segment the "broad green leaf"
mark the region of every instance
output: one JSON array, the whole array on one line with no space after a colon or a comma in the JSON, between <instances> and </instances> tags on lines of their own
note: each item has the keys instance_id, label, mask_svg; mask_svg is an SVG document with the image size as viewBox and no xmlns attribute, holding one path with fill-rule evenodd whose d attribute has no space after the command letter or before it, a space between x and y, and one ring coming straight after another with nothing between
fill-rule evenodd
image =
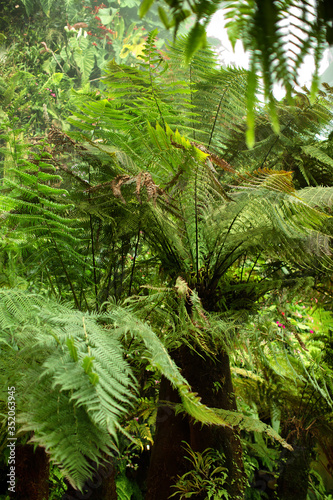
<instances>
[{"instance_id":1,"label":"broad green leaf","mask_svg":"<svg viewBox=\"0 0 333 500\"><path fill-rule=\"evenodd\" d=\"M95 51L93 47L90 47L90 42L88 38L79 37L81 39L71 39L75 41L71 44L74 48L74 59L82 74L82 83L89 79L90 74L94 67L95 61Z\"/></svg>"},{"instance_id":2,"label":"broad green leaf","mask_svg":"<svg viewBox=\"0 0 333 500\"><path fill-rule=\"evenodd\" d=\"M170 27L170 23L167 15L164 9L160 6L159 5L158 10L159 16L164 25L166 29L169 29Z\"/></svg>"},{"instance_id":3,"label":"broad green leaf","mask_svg":"<svg viewBox=\"0 0 333 500\"><path fill-rule=\"evenodd\" d=\"M98 13L98 17L101 19L101 23L102 23L105 25L109 25L113 20L118 11L118 9L112 8L102 8L104 9L99 9Z\"/></svg>"},{"instance_id":4,"label":"broad green leaf","mask_svg":"<svg viewBox=\"0 0 333 500\"><path fill-rule=\"evenodd\" d=\"M52 76L53 83L56 85L58 85L62 79L64 75L63 73L54 73Z\"/></svg>"},{"instance_id":5,"label":"broad green leaf","mask_svg":"<svg viewBox=\"0 0 333 500\"><path fill-rule=\"evenodd\" d=\"M139 10L139 14L141 18L145 16L145 15L151 7L154 2L154 0L143 0L143 2L142 2Z\"/></svg>"},{"instance_id":6,"label":"broad green leaf","mask_svg":"<svg viewBox=\"0 0 333 500\"><path fill-rule=\"evenodd\" d=\"M72 338L68 338L66 342L66 343L68 347L71 358L76 362L78 361L78 355L77 350L74 343L74 339Z\"/></svg>"},{"instance_id":7,"label":"broad green leaf","mask_svg":"<svg viewBox=\"0 0 333 500\"><path fill-rule=\"evenodd\" d=\"M206 32L204 26L197 22L196 24L191 30L189 34L186 46L185 55L185 60L188 64L196 51L202 48L206 45Z\"/></svg>"}]
</instances>

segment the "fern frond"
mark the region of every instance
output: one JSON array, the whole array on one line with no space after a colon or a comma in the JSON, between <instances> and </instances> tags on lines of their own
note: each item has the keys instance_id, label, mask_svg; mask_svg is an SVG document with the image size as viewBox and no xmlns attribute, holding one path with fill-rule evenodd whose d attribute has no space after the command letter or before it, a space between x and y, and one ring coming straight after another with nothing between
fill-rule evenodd
<instances>
[{"instance_id":1,"label":"fern frond","mask_svg":"<svg viewBox=\"0 0 333 500\"><path fill-rule=\"evenodd\" d=\"M259 420L245 415L241 413L226 410L216 409L214 410L222 417L233 427L237 427L244 430L248 432L255 432L267 434L271 439L278 442L285 448L293 451L292 446L285 441L270 425L264 423Z\"/></svg>"},{"instance_id":2,"label":"fern frond","mask_svg":"<svg viewBox=\"0 0 333 500\"><path fill-rule=\"evenodd\" d=\"M129 367L123 358L122 350L118 340L98 325L94 318L32 294L10 290L0 292L0 320L1 338L6 339L12 338L19 349L17 353L9 351L12 364L14 356L17 371L13 373L8 364L8 377L15 378L20 395L18 417L23 431L34 431L33 440L45 448L53 461L59 464L72 484L80 489L92 470L90 463L100 461L105 453L109 454L116 452L117 430L117 422L128 409L133 399L134 383ZM2 351L2 363L6 353Z\"/></svg>"},{"instance_id":3,"label":"fern frond","mask_svg":"<svg viewBox=\"0 0 333 500\"><path fill-rule=\"evenodd\" d=\"M182 400L183 407L187 413L200 422L208 424L226 425L226 422L221 418L211 409L200 403L200 398L191 391L186 381L182 376L173 360L169 356L164 346L153 331L150 326L138 320L136 316L119 309L115 309L109 313L109 317L114 321L119 333L123 335L130 334L142 339L149 354L149 360L150 364L164 375L178 391Z\"/></svg>"}]
</instances>

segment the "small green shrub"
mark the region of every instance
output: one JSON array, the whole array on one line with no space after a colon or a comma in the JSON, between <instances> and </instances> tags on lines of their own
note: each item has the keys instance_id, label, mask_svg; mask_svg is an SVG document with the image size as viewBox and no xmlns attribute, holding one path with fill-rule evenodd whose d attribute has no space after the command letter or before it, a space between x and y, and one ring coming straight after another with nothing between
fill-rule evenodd
<instances>
[{"instance_id":1,"label":"small green shrub","mask_svg":"<svg viewBox=\"0 0 333 500\"><path fill-rule=\"evenodd\" d=\"M229 499L228 491L224 487L228 477L227 468L223 466L224 462L224 456L216 450L208 448L201 453L193 451L187 443L185 447L189 455L187 458L193 465L193 469L183 475L178 477L177 483L173 486L176 490L169 498L179 495L180 500L202 493L206 493L206 500Z\"/></svg>"}]
</instances>

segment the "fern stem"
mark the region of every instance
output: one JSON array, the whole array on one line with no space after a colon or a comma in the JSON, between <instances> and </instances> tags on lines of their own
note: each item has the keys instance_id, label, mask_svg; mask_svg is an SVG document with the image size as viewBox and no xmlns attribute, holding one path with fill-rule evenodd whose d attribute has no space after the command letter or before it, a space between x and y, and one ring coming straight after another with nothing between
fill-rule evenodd
<instances>
[{"instance_id":1,"label":"fern stem","mask_svg":"<svg viewBox=\"0 0 333 500\"><path fill-rule=\"evenodd\" d=\"M282 268L283 266L284 268L284 263L282 263L276 270L276 268L271 271L271 272L267 274L262 278L258 281L258 285L259 284L263 281L268 279L266 278L270 278L268 277L270 276L274 273L281 270Z\"/></svg>"},{"instance_id":2,"label":"fern stem","mask_svg":"<svg viewBox=\"0 0 333 500\"><path fill-rule=\"evenodd\" d=\"M82 276L81 289L79 294L79 298L80 310L81 308L82 303L82 299L83 297L85 301L87 306L88 306L86 297L84 291L84 287L83 285L85 276L86 266L87 257L89 254L90 241L88 241L87 249L87 253L84 260L84 263L82 271ZM88 309L89 311L89 306Z\"/></svg>"},{"instance_id":3,"label":"fern stem","mask_svg":"<svg viewBox=\"0 0 333 500\"><path fill-rule=\"evenodd\" d=\"M94 236L92 220L92 216L90 213L89 218L90 224L91 242L91 246L93 265L94 285L95 294L96 306L97 312L99 307L98 302L98 288L97 279L96 268L95 251Z\"/></svg>"},{"instance_id":4,"label":"fern stem","mask_svg":"<svg viewBox=\"0 0 333 500\"><path fill-rule=\"evenodd\" d=\"M243 278L243 274L245 266L246 261L246 257L248 256L244 255L243 257L243 261L241 271L241 276L240 280L242 283Z\"/></svg>"},{"instance_id":5,"label":"fern stem","mask_svg":"<svg viewBox=\"0 0 333 500\"><path fill-rule=\"evenodd\" d=\"M230 234L232 228L242 210L240 210L235 216L228 228L223 241L220 247L215 263L215 267L212 281L214 280L214 276L219 273L218 272L218 271L221 266L218 262L221 255L223 251L225 243L229 234ZM218 238L216 238L215 243L215 247L217 246L218 242ZM225 259L222 261L222 265L224 263Z\"/></svg>"},{"instance_id":6,"label":"fern stem","mask_svg":"<svg viewBox=\"0 0 333 500\"><path fill-rule=\"evenodd\" d=\"M123 290L124 272L124 261L125 257L124 250L124 240L122 240L121 251L121 266L120 283L120 293L121 295Z\"/></svg>"},{"instance_id":7,"label":"fern stem","mask_svg":"<svg viewBox=\"0 0 333 500\"><path fill-rule=\"evenodd\" d=\"M95 295L96 307L97 312L99 307L98 300L98 293L97 280L96 269L95 250L94 233L93 229L92 218L91 212L89 215L90 231L91 247L93 264L94 286ZM88 179L89 177L89 184L91 184L91 169L89 164ZM89 190L89 203L91 200L91 194Z\"/></svg>"},{"instance_id":8,"label":"fern stem","mask_svg":"<svg viewBox=\"0 0 333 500\"><path fill-rule=\"evenodd\" d=\"M247 283L249 282L251 275L261 255L261 252L260 252L253 265L249 273L248 280L247 278Z\"/></svg>"},{"instance_id":9,"label":"fern stem","mask_svg":"<svg viewBox=\"0 0 333 500\"><path fill-rule=\"evenodd\" d=\"M237 249L245 242L242 241L237 245L229 252L227 254L219 265L215 267L214 273L211 280L210 288L214 289L217 285L220 278L225 272L240 256L241 255L236 255L236 256L228 265L222 272L223 266Z\"/></svg>"},{"instance_id":10,"label":"fern stem","mask_svg":"<svg viewBox=\"0 0 333 500\"><path fill-rule=\"evenodd\" d=\"M134 273L136 262L138 247L140 239L140 222L139 224L137 238L135 248L133 260L133 263L131 271L130 281L129 286L128 297L132 296L131 295L132 285L133 281Z\"/></svg>"},{"instance_id":11,"label":"fern stem","mask_svg":"<svg viewBox=\"0 0 333 500\"><path fill-rule=\"evenodd\" d=\"M163 124L165 127L165 121L160 108L159 103L156 96L154 86L153 84L151 64L151 50L149 50L149 78L150 76L151 89L154 100L159 113Z\"/></svg>"},{"instance_id":12,"label":"fern stem","mask_svg":"<svg viewBox=\"0 0 333 500\"><path fill-rule=\"evenodd\" d=\"M215 115L214 122L212 127L208 144L208 148L211 144L211 143L217 122L218 117L220 109L221 109L222 103L224 99L226 93L228 89L228 86L224 91L219 102L219 103L216 114Z\"/></svg>"},{"instance_id":13,"label":"fern stem","mask_svg":"<svg viewBox=\"0 0 333 500\"><path fill-rule=\"evenodd\" d=\"M195 234L196 254L195 258L196 268L196 273L197 283L199 279L199 245L198 224L198 214L197 193L197 182L198 168L197 166L195 177Z\"/></svg>"},{"instance_id":14,"label":"fern stem","mask_svg":"<svg viewBox=\"0 0 333 500\"><path fill-rule=\"evenodd\" d=\"M72 293L76 308L79 309L79 302L76 295L73 284L71 280L65 265L64 263L56 241L53 236L51 232L51 230L47 222L46 223L47 227L48 227L51 234L50 238L53 243L60 262L65 274Z\"/></svg>"},{"instance_id":15,"label":"fern stem","mask_svg":"<svg viewBox=\"0 0 333 500\"><path fill-rule=\"evenodd\" d=\"M52 292L57 299L57 294L53 284L51 278L48 267L46 265L45 268L48 280L50 284Z\"/></svg>"}]
</instances>

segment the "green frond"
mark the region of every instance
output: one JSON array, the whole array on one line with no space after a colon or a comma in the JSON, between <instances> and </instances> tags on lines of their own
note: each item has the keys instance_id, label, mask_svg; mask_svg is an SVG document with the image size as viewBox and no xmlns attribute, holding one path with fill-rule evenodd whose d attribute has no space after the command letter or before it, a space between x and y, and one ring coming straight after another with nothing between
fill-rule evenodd
<instances>
[{"instance_id":1,"label":"green frond","mask_svg":"<svg viewBox=\"0 0 333 500\"><path fill-rule=\"evenodd\" d=\"M151 365L164 375L178 391L182 400L183 408L195 419L203 423L219 425L226 425L224 419L219 417L213 410L200 403L200 399L197 395L190 391L188 384L181 374L176 365L167 352L164 346L149 325L138 320L137 317L118 308L110 312L108 316L114 321L119 334L125 335L128 334L142 339L149 354L148 358Z\"/></svg>"},{"instance_id":2,"label":"green frond","mask_svg":"<svg viewBox=\"0 0 333 500\"><path fill-rule=\"evenodd\" d=\"M125 309L113 306L107 314L99 315L85 314L41 297L16 290L0 291L0 331L4 347L1 352L2 362L7 368L6 377L18 387L18 417L22 432L34 432L32 440L45 448L53 461L59 465L72 484L80 488L91 472L90 463L102 460L103 453L111 454L115 451L120 420L132 402L135 388L131 371L123 357L123 352L119 343L119 336L130 335L142 341L145 346L144 356L151 365L167 378L178 391L182 400L181 411L186 411L196 420L206 424L229 425L227 421L215 411L202 404L199 397L193 393L164 346L150 326ZM194 293L192 300L199 315L203 314L197 297ZM103 328L100 322L113 323Z\"/></svg>"},{"instance_id":3,"label":"green frond","mask_svg":"<svg viewBox=\"0 0 333 500\"><path fill-rule=\"evenodd\" d=\"M7 377L15 380L19 394L18 407L18 417L22 431L34 431L33 441L44 447L52 460L58 463L72 484L80 488L92 472L90 463L100 461L105 453L114 453L116 449L117 433L117 422L128 409L133 399L134 382L129 367L123 358L123 353L119 341L100 326L94 318L32 294L11 290L0 292L0 321L1 337L9 343L18 347L18 351L2 350L1 354L2 360L7 366ZM15 358L15 372L9 367ZM10 364L5 358L10 354Z\"/></svg>"},{"instance_id":4,"label":"green frond","mask_svg":"<svg viewBox=\"0 0 333 500\"><path fill-rule=\"evenodd\" d=\"M199 0L190 4L184 0L177 0L172 2L171 9L172 20L169 19L161 6L159 10L162 20L167 28L174 26L175 35L179 26L190 16L191 12L195 15L195 21L189 32L185 45L184 53L187 63L206 43L205 28L213 14L219 6L223 6L229 38L233 46L240 39L246 50L250 52L251 66L248 79L247 106L247 144L252 147L254 143L254 110L256 106L256 93L258 89L257 73L260 73L264 84L264 92L272 126L275 132L279 134L279 120L277 112L277 104L273 94L273 86L276 82L281 84L285 90L287 100L291 103L293 90L298 81L298 71L306 56L314 54L315 70L312 79L310 99L313 103L318 93L318 76L319 66L326 42L331 40L330 29L331 15L327 13L323 1L313 6L310 2L287 0L280 2L274 2L266 0L211 1ZM153 2L149 1L142 4L149 7ZM146 7L141 11L146 13Z\"/></svg>"},{"instance_id":5,"label":"green frond","mask_svg":"<svg viewBox=\"0 0 333 500\"><path fill-rule=\"evenodd\" d=\"M200 141L213 151L223 155L226 149L226 144L237 131L244 134L244 129L246 110L247 79L248 75L248 71L231 68L220 68L219 70L213 69L209 72L206 71L205 78L198 82L195 86L192 101L195 108L194 110L197 114L196 118L200 124L198 127L194 122L194 129L193 134L196 141Z\"/></svg>"},{"instance_id":6,"label":"green frond","mask_svg":"<svg viewBox=\"0 0 333 500\"><path fill-rule=\"evenodd\" d=\"M257 419L250 417L238 412L234 412L226 410L215 409L216 413L225 419L226 422L233 427L235 427L246 430L248 432L255 432L267 434L270 438L280 443L283 447L288 449L291 451L293 450L292 446L287 443L272 427L264 423Z\"/></svg>"},{"instance_id":7,"label":"green frond","mask_svg":"<svg viewBox=\"0 0 333 500\"><path fill-rule=\"evenodd\" d=\"M300 197L307 203L312 207L317 208L317 207L323 210L328 210L330 214L333 200L333 187L326 187L320 186L318 187L308 187L301 190L299 192Z\"/></svg>"}]
</instances>

